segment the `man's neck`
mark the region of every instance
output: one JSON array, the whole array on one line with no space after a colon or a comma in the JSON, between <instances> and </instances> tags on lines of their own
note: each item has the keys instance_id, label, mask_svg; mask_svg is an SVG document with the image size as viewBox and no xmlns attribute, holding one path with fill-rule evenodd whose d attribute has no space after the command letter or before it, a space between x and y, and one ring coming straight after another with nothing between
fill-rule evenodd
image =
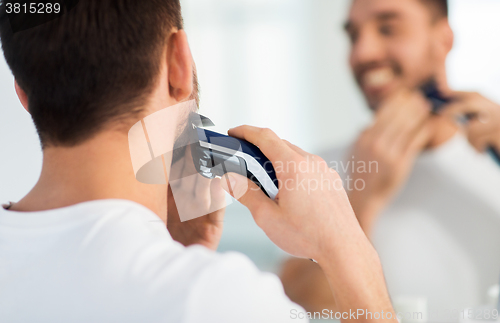
<instances>
[{"instance_id":1,"label":"man's neck","mask_svg":"<svg viewBox=\"0 0 500 323\"><path fill-rule=\"evenodd\" d=\"M106 131L75 147L49 147L44 149L42 170L39 180L33 189L21 200L13 205L11 211L37 211L48 210L68 206L87 201L103 199L124 199L134 201L148 208L159 216L162 220L166 221L167 197L166 185L153 185L143 184L136 180L133 170L129 151L127 134L110 131Z\"/></svg>"}]
</instances>

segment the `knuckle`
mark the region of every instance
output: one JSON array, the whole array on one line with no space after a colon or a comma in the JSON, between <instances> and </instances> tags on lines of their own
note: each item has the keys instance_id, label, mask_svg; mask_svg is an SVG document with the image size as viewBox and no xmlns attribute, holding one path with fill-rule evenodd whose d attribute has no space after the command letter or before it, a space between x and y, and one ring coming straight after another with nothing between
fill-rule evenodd
<instances>
[{"instance_id":1,"label":"knuckle","mask_svg":"<svg viewBox=\"0 0 500 323\"><path fill-rule=\"evenodd\" d=\"M319 157L315 157L317 158L316 160L318 167L321 172L323 172L327 171L329 167L328 168L328 163L323 159Z\"/></svg>"},{"instance_id":2,"label":"knuckle","mask_svg":"<svg viewBox=\"0 0 500 323\"><path fill-rule=\"evenodd\" d=\"M233 129L236 129L244 133L248 132L251 127L250 126L245 124L246 125L241 125Z\"/></svg>"},{"instance_id":3,"label":"knuckle","mask_svg":"<svg viewBox=\"0 0 500 323\"><path fill-rule=\"evenodd\" d=\"M341 177L339 173L335 170L334 169L330 169L330 171L329 171L331 175L334 180L338 180L342 178Z\"/></svg>"},{"instance_id":4,"label":"knuckle","mask_svg":"<svg viewBox=\"0 0 500 323\"><path fill-rule=\"evenodd\" d=\"M314 154L308 154L309 158L312 160L313 160L318 163L326 161L323 158L318 155Z\"/></svg>"},{"instance_id":5,"label":"knuckle","mask_svg":"<svg viewBox=\"0 0 500 323\"><path fill-rule=\"evenodd\" d=\"M267 138L272 138L276 135L275 134L270 128L261 128L260 131L261 135Z\"/></svg>"}]
</instances>

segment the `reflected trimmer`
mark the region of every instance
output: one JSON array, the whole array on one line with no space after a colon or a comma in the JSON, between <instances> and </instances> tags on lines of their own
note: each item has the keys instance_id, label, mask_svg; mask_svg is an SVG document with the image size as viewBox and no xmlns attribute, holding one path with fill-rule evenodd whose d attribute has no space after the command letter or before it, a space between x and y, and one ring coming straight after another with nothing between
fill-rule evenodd
<instances>
[{"instance_id":1,"label":"reflected trimmer","mask_svg":"<svg viewBox=\"0 0 500 323\"><path fill-rule=\"evenodd\" d=\"M438 113L447 106L445 105L449 103L453 100L446 97L439 91L435 80L430 80L421 87L421 90L432 105L432 112L435 114L440 114ZM492 147L487 147L487 153L495 160L498 165L500 165L500 153L496 149ZM463 118L462 123L465 123L475 117L474 115L464 115Z\"/></svg>"}]
</instances>

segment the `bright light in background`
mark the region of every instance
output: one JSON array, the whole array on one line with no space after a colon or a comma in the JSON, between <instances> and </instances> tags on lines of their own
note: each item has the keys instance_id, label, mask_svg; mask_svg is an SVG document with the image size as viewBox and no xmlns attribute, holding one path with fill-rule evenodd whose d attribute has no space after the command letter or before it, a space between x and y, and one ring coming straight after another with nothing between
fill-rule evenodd
<instances>
[{"instance_id":1,"label":"bright light in background","mask_svg":"<svg viewBox=\"0 0 500 323\"><path fill-rule=\"evenodd\" d=\"M366 122L366 112L347 67L347 40L342 31L342 25L348 6L348 1L317 0L313 1L291 0L242 1L224 0L211 1L201 0L182 0L186 28L198 70L201 87L201 112L211 117L217 125L216 130L224 132L229 128L242 124L248 124L271 128L281 136L310 151L322 150L331 143L344 141L356 133Z\"/></svg>"},{"instance_id":2,"label":"bright light in background","mask_svg":"<svg viewBox=\"0 0 500 323\"><path fill-rule=\"evenodd\" d=\"M455 34L455 41L454 48L448 60L448 69L449 81L452 88L468 91L477 91L498 102L500 101L500 43L499 39L500 33L500 20L498 16L500 12L500 0L455 0L450 2L450 21Z\"/></svg>"},{"instance_id":3,"label":"bright light in background","mask_svg":"<svg viewBox=\"0 0 500 323\"><path fill-rule=\"evenodd\" d=\"M306 52L308 48L304 46L308 15L304 14L310 7L305 1L229 1L184 0L183 5L186 27L198 71L202 97L201 113L207 114L217 125L216 130L224 132L229 128L243 123L272 128L282 136L288 138L296 136L297 129L308 126L304 119L309 115L302 109L309 91L305 79L307 75ZM299 139L303 144L307 141Z\"/></svg>"}]
</instances>

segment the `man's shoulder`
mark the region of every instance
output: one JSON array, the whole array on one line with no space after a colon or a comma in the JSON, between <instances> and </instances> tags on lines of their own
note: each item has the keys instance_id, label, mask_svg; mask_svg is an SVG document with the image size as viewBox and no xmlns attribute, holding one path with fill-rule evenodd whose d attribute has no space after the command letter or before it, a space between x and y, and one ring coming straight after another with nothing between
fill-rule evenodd
<instances>
[{"instance_id":1,"label":"man's shoulder","mask_svg":"<svg viewBox=\"0 0 500 323\"><path fill-rule=\"evenodd\" d=\"M238 253L231 252L223 254L217 254L217 259L203 269L192 289L185 305L192 310L186 312L186 322L198 322L202 321L213 322L291 322L294 313L306 313L303 309L289 300L285 293L280 279L274 274L260 271L246 256ZM206 313L212 313L208 317ZM297 320L301 322L308 320Z\"/></svg>"},{"instance_id":2,"label":"man's shoulder","mask_svg":"<svg viewBox=\"0 0 500 323\"><path fill-rule=\"evenodd\" d=\"M136 203L127 201L109 201L97 209L97 204L94 211L100 214L83 229L84 235L79 242L79 259L88 260L90 265L98 269L102 267L115 268L118 272L122 272L124 280L134 280L139 277L149 277L151 285L170 282L180 286L184 284L191 285L206 280L213 280L218 277L222 279L229 279L236 275L256 274L258 270L247 256L235 252L223 253L217 253L200 245L186 247L174 240L169 233L164 222L150 210ZM133 272L120 269L122 268L134 268ZM95 214L88 209L79 212Z\"/></svg>"},{"instance_id":3,"label":"man's shoulder","mask_svg":"<svg viewBox=\"0 0 500 323\"><path fill-rule=\"evenodd\" d=\"M64 308L70 312L79 311L81 304L85 304L87 310L110 320L141 314L145 321L185 321L189 315L195 321L210 312L215 317L236 317L246 304L255 302L260 298L269 300L286 299L276 275L262 274L246 256L236 253L220 254L198 245L185 247L171 238L164 223L152 212L140 205L125 201L102 201L84 204L46 213L47 218L42 226L35 226L13 218L14 228L20 228L6 237L12 236L16 241L25 236L24 246L15 245L6 255L8 266L0 271L0 282L8 285L0 294L0 301L12 305L8 311L0 310L0 317L13 317L22 310L19 303L11 303L12 295L16 296L25 280L31 282L23 291L28 293L30 298L38 300L32 310L47 318L58 308ZM279 292L273 297L259 291ZM54 294L50 299L44 296L48 289ZM77 295L78 303L72 298L63 295ZM36 219L35 214L31 214L29 219ZM43 257L32 257L40 253ZM29 235L25 229L29 225Z\"/></svg>"},{"instance_id":4,"label":"man's shoulder","mask_svg":"<svg viewBox=\"0 0 500 323\"><path fill-rule=\"evenodd\" d=\"M199 245L185 247L173 240L165 228L163 233L147 234L151 223L145 220L150 217L126 219L128 211L134 214L134 207L127 211L119 210L123 223L116 222L115 227L105 231L121 236L106 253L109 259L100 259L113 267L124 277L120 285L126 285L128 294L143 294L147 296L152 307L161 312L162 304L169 304L168 319L190 322L208 321L231 322L238 320L242 322L265 320L264 312L276 318L276 322L287 321L290 310L302 310L289 301L284 292L279 278L273 274L261 272L246 255L235 252L217 253ZM127 256L114 259L112 253L123 252ZM251 305L259 311L255 313L246 313ZM94 264L102 268L104 263ZM128 268L125 271L119 268Z\"/></svg>"}]
</instances>

